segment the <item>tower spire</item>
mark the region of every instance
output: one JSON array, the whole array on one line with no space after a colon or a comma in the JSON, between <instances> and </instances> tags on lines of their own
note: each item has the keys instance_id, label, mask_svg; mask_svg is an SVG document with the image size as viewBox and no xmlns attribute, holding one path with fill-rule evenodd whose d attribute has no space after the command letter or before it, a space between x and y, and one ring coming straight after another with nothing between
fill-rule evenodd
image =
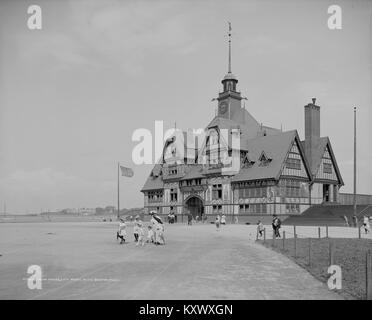
<instances>
[{"instance_id":1,"label":"tower spire","mask_svg":"<svg viewBox=\"0 0 372 320\"><path fill-rule=\"evenodd\" d=\"M228 73L231 73L231 30L232 32L231 24L232 23L228 22L229 27L228 36L229 48L229 52L228 69Z\"/></svg>"}]
</instances>

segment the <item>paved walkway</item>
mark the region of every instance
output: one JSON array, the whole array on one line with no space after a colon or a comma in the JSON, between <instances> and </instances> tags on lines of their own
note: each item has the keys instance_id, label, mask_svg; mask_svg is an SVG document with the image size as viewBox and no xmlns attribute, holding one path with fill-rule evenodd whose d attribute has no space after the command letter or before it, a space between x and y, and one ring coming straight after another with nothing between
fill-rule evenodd
<instances>
[{"instance_id":1,"label":"paved walkway","mask_svg":"<svg viewBox=\"0 0 372 320\"><path fill-rule=\"evenodd\" d=\"M123 245L118 244L113 240L117 224L103 223L33 223L31 224L0 224L0 299L202 299L343 299L338 294L329 291L327 287L289 259L254 242L255 230L254 226L236 225L227 225L217 232L214 225L166 225L167 246L146 245L145 247L136 247L133 242ZM42 265L44 282L42 290L28 290L25 279L27 267L32 264Z\"/></svg>"}]
</instances>

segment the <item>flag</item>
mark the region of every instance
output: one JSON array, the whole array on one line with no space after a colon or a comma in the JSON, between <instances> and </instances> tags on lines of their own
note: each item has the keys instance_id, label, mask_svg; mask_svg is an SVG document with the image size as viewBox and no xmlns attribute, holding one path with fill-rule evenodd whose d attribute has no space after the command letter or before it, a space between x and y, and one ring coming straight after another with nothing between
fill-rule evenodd
<instances>
[{"instance_id":1,"label":"flag","mask_svg":"<svg viewBox=\"0 0 372 320\"><path fill-rule=\"evenodd\" d=\"M135 174L134 173L132 169L130 168L125 167L121 166L120 167L122 175L122 176L131 177Z\"/></svg>"}]
</instances>

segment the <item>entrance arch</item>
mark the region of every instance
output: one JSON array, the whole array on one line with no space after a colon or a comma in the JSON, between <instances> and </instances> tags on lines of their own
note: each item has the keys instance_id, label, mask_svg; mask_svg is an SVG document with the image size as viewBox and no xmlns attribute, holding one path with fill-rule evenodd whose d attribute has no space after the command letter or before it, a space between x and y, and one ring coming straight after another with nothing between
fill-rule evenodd
<instances>
[{"instance_id":1,"label":"entrance arch","mask_svg":"<svg viewBox=\"0 0 372 320\"><path fill-rule=\"evenodd\" d=\"M192 215L195 220L197 216L198 216L200 220L204 214L204 206L203 201L200 197L196 196L190 196L185 202L185 206L188 212Z\"/></svg>"}]
</instances>

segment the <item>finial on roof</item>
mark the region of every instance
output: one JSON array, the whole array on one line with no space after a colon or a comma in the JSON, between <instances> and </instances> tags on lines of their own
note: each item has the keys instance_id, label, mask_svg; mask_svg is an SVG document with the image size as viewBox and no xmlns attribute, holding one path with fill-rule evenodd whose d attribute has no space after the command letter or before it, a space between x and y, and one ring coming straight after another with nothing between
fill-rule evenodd
<instances>
[{"instance_id":1,"label":"finial on roof","mask_svg":"<svg viewBox=\"0 0 372 320\"><path fill-rule=\"evenodd\" d=\"M312 102L315 106L316 100L316 98L312 98Z\"/></svg>"},{"instance_id":2,"label":"finial on roof","mask_svg":"<svg viewBox=\"0 0 372 320\"><path fill-rule=\"evenodd\" d=\"M229 27L228 36L229 48L229 52L228 69L228 73L231 73L231 30L232 32L231 24L232 23L228 22Z\"/></svg>"}]
</instances>

